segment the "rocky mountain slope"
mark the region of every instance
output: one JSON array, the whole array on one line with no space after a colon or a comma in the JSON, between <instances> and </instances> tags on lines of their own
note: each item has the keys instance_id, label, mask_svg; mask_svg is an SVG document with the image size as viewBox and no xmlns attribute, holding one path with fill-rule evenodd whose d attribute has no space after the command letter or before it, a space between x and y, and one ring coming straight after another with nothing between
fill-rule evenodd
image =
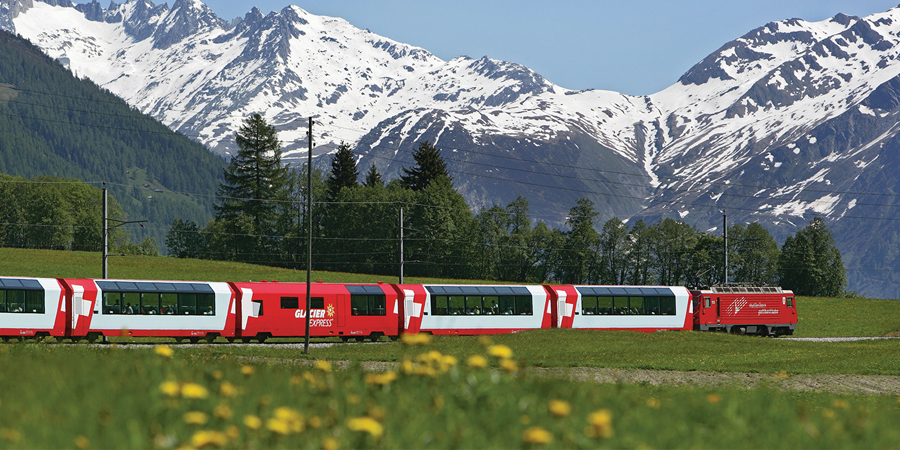
<instances>
[{"instance_id":1,"label":"rocky mountain slope","mask_svg":"<svg viewBox=\"0 0 900 450\"><path fill-rule=\"evenodd\" d=\"M526 67L493 59L460 57L446 62L425 51L356 28L342 19L311 15L295 5L266 15L255 8L233 23L221 20L199 0L177 0L171 8L142 0L102 8L98 3L73 6L67 1L0 0L0 26L22 34L81 77L88 77L164 123L225 155L233 149L233 132L246 115L259 111L278 127L288 162L305 157L307 118L314 117L314 155L328 154L342 140L353 144L360 155L361 172L373 163L390 178L411 162L411 151L423 140L433 141L444 151L459 190L475 208L506 203L523 194L531 203L534 217L559 226L578 197L594 200L601 217L677 217L715 233L725 209L733 221L759 221L782 239L817 215L827 217L843 252L852 288L877 296L898 296L893 279L900 262L893 225L897 219L897 127L900 39L900 9L861 18L841 15L817 23L794 19L767 24L719 48L661 93L636 97L601 90L573 91L557 86ZM873 235L885 236L889 243L871 241Z\"/></svg>"}]
</instances>

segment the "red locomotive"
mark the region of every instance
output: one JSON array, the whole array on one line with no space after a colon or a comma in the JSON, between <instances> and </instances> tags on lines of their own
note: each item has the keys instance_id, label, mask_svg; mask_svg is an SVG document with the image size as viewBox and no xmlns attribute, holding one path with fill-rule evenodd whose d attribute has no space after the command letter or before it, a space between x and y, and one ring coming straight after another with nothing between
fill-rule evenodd
<instances>
[{"instance_id":1,"label":"red locomotive","mask_svg":"<svg viewBox=\"0 0 900 450\"><path fill-rule=\"evenodd\" d=\"M606 329L643 331L676 330L716 330L754 334L792 334L798 324L794 294L777 288L718 287L693 292L684 287L652 286L495 285L428 285L373 283L313 283L308 307L305 283L256 282L208 282L31 278L0 277L0 338L49 336L93 341L102 336L155 336L195 342L225 337L230 341L305 336L306 317L309 313L310 338L338 337L346 341L398 337L403 333L425 333L441 335L498 334L545 328Z\"/></svg>"}]
</instances>

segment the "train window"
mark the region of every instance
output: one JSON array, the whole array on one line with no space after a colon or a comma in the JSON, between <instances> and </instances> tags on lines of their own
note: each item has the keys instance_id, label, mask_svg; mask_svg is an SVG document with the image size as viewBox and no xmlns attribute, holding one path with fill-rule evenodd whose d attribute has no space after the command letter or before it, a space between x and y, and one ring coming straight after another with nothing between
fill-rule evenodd
<instances>
[{"instance_id":1,"label":"train window","mask_svg":"<svg viewBox=\"0 0 900 450\"><path fill-rule=\"evenodd\" d=\"M209 315L215 315L215 294L202 293L197 295L197 304L198 310L200 314Z\"/></svg>"},{"instance_id":2,"label":"train window","mask_svg":"<svg viewBox=\"0 0 900 450\"><path fill-rule=\"evenodd\" d=\"M449 306L450 314L454 315L458 315L465 314L465 297L461 296L449 296Z\"/></svg>"},{"instance_id":3,"label":"train window","mask_svg":"<svg viewBox=\"0 0 900 450\"><path fill-rule=\"evenodd\" d=\"M582 298L582 314L587 315L593 315L597 314L598 306L597 308L598 298L593 296L586 296Z\"/></svg>"},{"instance_id":4,"label":"train window","mask_svg":"<svg viewBox=\"0 0 900 450\"><path fill-rule=\"evenodd\" d=\"M161 293L160 296L160 303L161 307L160 312L162 314L175 314L177 311L177 294L173 293Z\"/></svg>"},{"instance_id":5,"label":"train window","mask_svg":"<svg viewBox=\"0 0 900 450\"><path fill-rule=\"evenodd\" d=\"M197 294L188 294L178 293L178 314L185 315L192 315L197 314Z\"/></svg>"},{"instance_id":6,"label":"train window","mask_svg":"<svg viewBox=\"0 0 900 450\"><path fill-rule=\"evenodd\" d=\"M256 316L259 317L263 316L263 301L261 300L251 300L252 305L251 307L256 310Z\"/></svg>"},{"instance_id":7,"label":"train window","mask_svg":"<svg viewBox=\"0 0 900 450\"><path fill-rule=\"evenodd\" d=\"M630 305L627 314L634 315L644 315L644 297L630 297L629 300Z\"/></svg>"},{"instance_id":8,"label":"train window","mask_svg":"<svg viewBox=\"0 0 900 450\"><path fill-rule=\"evenodd\" d=\"M104 292L103 294L104 314L122 314L121 293L115 292Z\"/></svg>"},{"instance_id":9,"label":"train window","mask_svg":"<svg viewBox=\"0 0 900 450\"><path fill-rule=\"evenodd\" d=\"M787 297L786 302L786 306L789 307L793 307L793 297Z\"/></svg>"},{"instance_id":10,"label":"train window","mask_svg":"<svg viewBox=\"0 0 900 450\"><path fill-rule=\"evenodd\" d=\"M516 314L516 302L515 297L511 296L498 296L499 313L505 315L511 315Z\"/></svg>"},{"instance_id":11,"label":"train window","mask_svg":"<svg viewBox=\"0 0 900 450\"><path fill-rule=\"evenodd\" d=\"M141 312L139 310L140 306L140 293L134 292L126 292L122 293L123 313L126 314L137 314Z\"/></svg>"},{"instance_id":12,"label":"train window","mask_svg":"<svg viewBox=\"0 0 900 450\"><path fill-rule=\"evenodd\" d=\"M660 315L659 301L659 297L653 296L645 297L644 302L644 315Z\"/></svg>"},{"instance_id":13,"label":"train window","mask_svg":"<svg viewBox=\"0 0 900 450\"><path fill-rule=\"evenodd\" d=\"M598 298L598 313L604 315L609 315L613 313L613 297L603 296Z\"/></svg>"},{"instance_id":14,"label":"train window","mask_svg":"<svg viewBox=\"0 0 900 450\"><path fill-rule=\"evenodd\" d=\"M528 296L516 296L515 299L516 309L516 313L520 315L533 315L533 308L532 297Z\"/></svg>"},{"instance_id":15,"label":"train window","mask_svg":"<svg viewBox=\"0 0 900 450\"><path fill-rule=\"evenodd\" d=\"M310 309L325 309L324 301L324 297L311 297L310 302Z\"/></svg>"},{"instance_id":16,"label":"train window","mask_svg":"<svg viewBox=\"0 0 900 450\"><path fill-rule=\"evenodd\" d=\"M709 297L703 297L704 304L704 308L709 308L711 305L711 298Z\"/></svg>"},{"instance_id":17,"label":"train window","mask_svg":"<svg viewBox=\"0 0 900 450\"><path fill-rule=\"evenodd\" d=\"M351 295L351 315L382 316L386 316L386 299L384 295ZM311 303L313 309L324 309L324 298L312 298ZM316 308L316 303L312 300L321 299L321 307Z\"/></svg>"},{"instance_id":18,"label":"train window","mask_svg":"<svg viewBox=\"0 0 900 450\"><path fill-rule=\"evenodd\" d=\"M159 314L159 293L144 293L141 297L141 308L140 310L142 314Z\"/></svg>"},{"instance_id":19,"label":"train window","mask_svg":"<svg viewBox=\"0 0 900 450\"><path fill-rule=\"evenodd\" d=\"M448 303L449 297L445 296L431 296L431 315L448 315Z\"/></svg>"},{"instance_id":20,"label":"train window","mask_svg":"<svg viewBox=\"0 0 900 450\"><path fill-rule=\"evenodd\" d=\"M675 297L659 297L660 307L660 313L663 315L675 315L676 311L676 304Z\"/></svg>"},{"instance_id":21,"label":"train window","mask_svg":"<svg viewBox=\"0 0 900 450\"><path fill-rule=\"evenodd\" d=\"M478 315L482 314L483 307L482 298L481 296L465 296L465 302L466 308L465 310L467 315Z\"/></svg>"},{"instance_id":22,"label":"train window","mask_svg":"<svg viewBox=\"0 0 900 450\"><path fill-rule=\"evenodd\" d=\"M484 307L483 314L488 314L490 315L499 314L499 309L498 296L486 296L482 298Z\"/></svg>"},{"instance_id":23,"label":"train window","mask_svg":"<svg viewBox=\"0 0 900 450\"><path fill-rule=\"evenodd\" d=\"M628 301L628 297L614 297L613 302L614 314L618 315L622 315L627 314L627 312L629 305Z\"/></svg>"},{"instance_id":24,"label":"train window","mask_svg":"<svg viewBox=\"0 0 900 450\"><path fill-rule=\"evenodd\" d=\"M369 315L383 316L386 315L386 300L384 295L368 295Z\"/></svg>"},{"instance_id":25,"label":"train window","mask_svg":"<svg viewBox=\"0 0 900 450\"><path fill-rule=\"evenodd\" d=\"M351 315L368 315L368 301L366 295L351 295Z\"/></svg>"},{"instance_id":26,"label":"train window","mask_svg":"<svg viewBox=\"0 0 900 450\"><path fill-rule=\"evenodd\" d=\"M281 309L299 309L299 297L281 297L280 302L281 300Z\"/></svg>"},{"instance_id":27,"label":"train window","mask_svg":"<svg viewBox=\"0 0 900 450\"><path fill-rule=\"evenodd\" d=\"M4 290L0 290L0 313L9 312L9 310L8 306L6 302L6 291Z\"/></svg>"},{"instance_id":28,"label":"train window","mask_svg":"<svg viewBox=\"0 0 900 450\"><path fill-rule=\"evenodd\" d=\"M45 305L44 307L43 291L36 291L30 290L28 291L24 291L25 295L25 299L26 307L25 312L36 313L44 313Z\"/></svg>"}]
</instances>

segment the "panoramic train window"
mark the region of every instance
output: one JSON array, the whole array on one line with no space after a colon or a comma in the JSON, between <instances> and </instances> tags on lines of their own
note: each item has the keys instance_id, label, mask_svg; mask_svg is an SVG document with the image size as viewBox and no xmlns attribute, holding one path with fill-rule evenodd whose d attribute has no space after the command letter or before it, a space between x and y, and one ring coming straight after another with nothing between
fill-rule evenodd
<instances>
[{"instance_id":1,"label":"panoramic train window","mask_svg":"<svg viewBox=\"0 0 900 450\"><path fill-rule=\"evenodd\" d=\"M532 315L533 306L531 293L525 287L493 286L425 286L431 294L431 314L439 316L444 315Z\"/></svg>"},{"instance_id":2,"label":"panoramic train window","mask_svg":"<svg viewBox=\"0 0 900 450\"><path fill-rule=\"evenodd\" d=\"M369 285L355 286L351 285L346 288L350 292L351 308L351 315L368 316L386 316L386 298L384 293L380 287ZM317 305L316 301L317 297L310 300L314 310ZM324 309L324 298L321 298L321 305L318 309Z\"/></svg>"},{"instance_id":3,"label":"panoramic train window","mask_svg":"<svg viewBox=\"0 0 900 450\"><path fill-rule=\"evenodd\" d=\"M0 313L45 313L44 296L44 291L42 286L37 280L19 279L6 278L8 279L0 279Z\"/></svg>"},{"instance_id":4,"label":"panoramic train window","mask_svg":"<svg viewBox=\"0 0 900 450\"><path fill-rule=\"evenodd\" d=\"M575 288L582 294L582 315L675 315L675 298L670 290L665 288L629 287L600 287L587 286Z\"/></svg>"},{"instance_id":5,"label":"panoramic train window","mask_svg":"<svg viewBox=\"0 0 900 450\"><path fill-rule=\"evenodd\" d=\"M115 281L96 281L102 292L103 314L184 315L215 314L215 295L212 289L208 284L196 283L133 282Z\"/></svg>"}]
</instances>

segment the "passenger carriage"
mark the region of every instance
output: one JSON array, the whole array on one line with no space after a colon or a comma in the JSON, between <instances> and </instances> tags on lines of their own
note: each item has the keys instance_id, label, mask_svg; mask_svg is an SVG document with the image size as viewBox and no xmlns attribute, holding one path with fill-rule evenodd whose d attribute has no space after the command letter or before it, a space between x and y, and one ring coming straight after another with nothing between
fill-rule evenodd
<instances>
[{"instance_id":1,"label":"passenger carriage","mask_svg":"<svg viewBox=\"0 0 900 450\"><path fill-rule=\"evenodd\" d=\"M554 313L554 325L561 328L648 331L671 330L690 330L693 326L691 296L687 289L683 287L653 286L545 286L551 295Z\"/></svg>"},{"instance_id":2,"label":"passenger carriage","mask_svg":"<svg viewBox=\"0 0 900 450\"><path fill-rule=\"evenodd\" d=\"M431 334L452 335L502 334L534 329L548 328L552 325L550 298L543 286L510 285L395 285L404 299L404 330L408 333L426 332Z\"/></svg>"},{"instance_id":3,"label":"passenger carriage","mask_svg":"<svg viewBox=\"0 0 900 450\"><path fill-rule=\"evenodd\" d=\"M172 281L65 279L61 280L70 299L75 305L84 304L87 313L84 317L88 340L93 340L100 336L141 336L174 337L177 341L188 340L195 342L202 338L212 341L219 336L234 337L234 294L226 282L196 282Z\"/></svg>"},{"instance_id":4,"label":"passenger carriage","mask_svg":"<svg viewBox=\"0 0 900 450\"><path fill-rule=\"evenodd\" d=\"M84 326L78 314L67 319L67 313L72 313L71 308L67 309L63 289L57 279L47 278L0 277L0 335L3 339L46 336L63 337L73 335L72 327Z\"/></svg>"},{"instance_id":5,"label":"passenger carriage","mask_svg":"<svg viewBox=\"0 0 900 450\"><path fill-rule=\"evenodd\" d=\"M337 284L316 282L311 284L310 305L306 307L306 283L249 282L245 283L231 283L239 297L240 323L236 334L246 342L252 339L263 341L269 337L294 337L305 336L306 314L310 314L310 337L338 337L344 340L355 339L361 341L365 339L377 340L381 336L397 337L400 333L399 305L396 291L390 284Z\"/></svg>"}]
</instances>

